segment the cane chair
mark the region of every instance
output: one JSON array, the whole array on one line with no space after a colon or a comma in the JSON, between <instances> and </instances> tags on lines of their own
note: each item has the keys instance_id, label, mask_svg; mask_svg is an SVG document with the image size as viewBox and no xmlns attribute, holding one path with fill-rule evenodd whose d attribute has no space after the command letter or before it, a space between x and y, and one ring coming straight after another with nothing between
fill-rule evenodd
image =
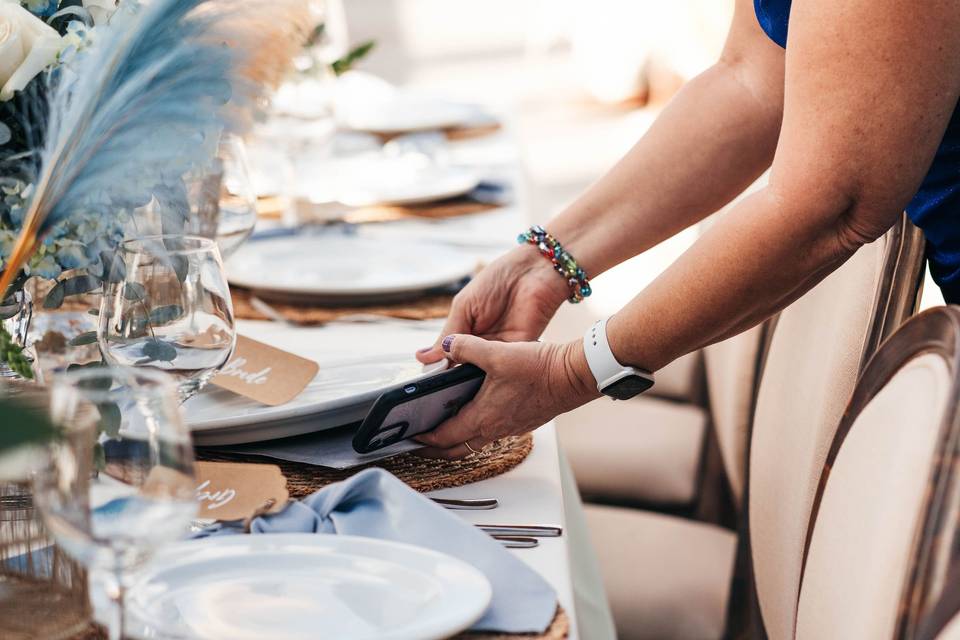
<instances>
[{"instance_id":1,"label":"cane chair","mask_svg":"<svg viewBox=\"0 0 960 640\"><path fill-rule=\"evenodd\" d=\"M864 371L829 448L814 499L806 543L796 625L797 640L828 638L915 639L924 615L956 576L948 579L951 554L956 548L960 502L960 413L960 307L938 307L911 319L883 344Z\"/></svg>"}]
</instances>

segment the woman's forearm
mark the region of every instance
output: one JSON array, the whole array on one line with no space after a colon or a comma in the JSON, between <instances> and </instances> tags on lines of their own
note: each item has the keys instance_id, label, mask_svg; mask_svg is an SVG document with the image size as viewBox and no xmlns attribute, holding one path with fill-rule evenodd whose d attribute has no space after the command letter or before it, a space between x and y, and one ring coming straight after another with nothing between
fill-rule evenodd
<instances>
[{"instance_id":1,"label":"woman's forearm","mask_svg":"<svg viewBox=\"0 0 960 640\"><path fill-rule=\"evenodd\" d=\"M797 210L804 204L784 202L768 187L742 201L667 270L610 320L607 331L611 346L620 361L655 371L679 356L743 331L775 313L799 297L842 263L863 243L871 239L851 233L839 205L834 213L826 207L815 215ZM895 220L896 209L891 209L888 220Z\"/></svg>"},{"instance_id":2,"label":"woman's forearm","mask_svg":"<svg viewBox=\"0 0 960 640\"><path fill-rule=\"evenodd\" d=\"M722 61L686 85L633 148L611 170L549 224L548 228L571 252L592 277L649 248L723 207L754 181L772 161L780 126L782 96L775 90L761 96L743 77L752 72L747 63Z\"/></svg>"}]
</instances>

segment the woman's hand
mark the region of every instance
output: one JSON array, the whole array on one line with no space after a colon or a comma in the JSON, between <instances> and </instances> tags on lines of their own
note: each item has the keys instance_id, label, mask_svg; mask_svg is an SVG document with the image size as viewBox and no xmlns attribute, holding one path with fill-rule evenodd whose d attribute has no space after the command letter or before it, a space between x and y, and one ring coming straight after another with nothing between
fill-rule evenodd
<instances>
[{"instance_id":1,"label":"woman's hand","mask_svg":"<svg viewBox=\"0 0 960 640\"><path fill-rule=\"evenodd\" d=\"M534 340L538 338L569 293L566 282L533 247L519 246L486 267L455 297L447 321L435 344L417 353L417 358L424 363L436 362L446 356L441 347L441 338L453 334L469 334L493 340L509 342Z\"/></svg>"},{"instance_id":2,"label":"woman's hand","mask_svg":"<svg viewBox=\"0 0 960 640\"><path fill-rule=\"evenodd\" d=\"M559 415L600 396L586 361L581 340L560 344L532 342L496 342L470 335L447 335L441 343L445 355L455 363L471 363L486 371L486 378L478 394L455 415L433 431L416 437L428 447L420 451L421 455L451 459L463 457L502 437L529 432Z\"/></svg>"}]
</instances>

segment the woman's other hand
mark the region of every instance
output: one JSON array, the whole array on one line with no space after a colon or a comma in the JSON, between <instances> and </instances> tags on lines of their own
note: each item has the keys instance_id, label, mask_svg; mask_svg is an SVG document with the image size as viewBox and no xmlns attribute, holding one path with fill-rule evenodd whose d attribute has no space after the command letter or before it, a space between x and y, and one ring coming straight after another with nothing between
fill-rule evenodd
<instances>
[{"instance_id":1,"label":"woman's other hand","mask_svg":"<svg viewBox=\"0 0 960 640\"><path fill-rule=\"evenodd\" d=\"M441 347L441 338L453 334L470 334L492 340L510 342L536 340L569 294L567 283L533 247L520 246L488 265L455 297L446 323L435 344L417 353L418 360L425 364L435 362L446 356Z\"/></svg>"},{"instance_id":2,"label":"woman's other hand","mask_svg":"<svg viewBox=\"0 0 960 640\"><path fill-rule=\"evenodd\" d=\"M486 378L477 395L456 414L433 431L416 437L428 447L420 451L421 455L451 459L463 457L502 437L530 432L557 416L600 396L585 358L581 340L563 344L532 342L496 342L470 335L447 335L442 341L443 354L456 363L471 363L486 371Z\"/></svg>"}]
</instances>

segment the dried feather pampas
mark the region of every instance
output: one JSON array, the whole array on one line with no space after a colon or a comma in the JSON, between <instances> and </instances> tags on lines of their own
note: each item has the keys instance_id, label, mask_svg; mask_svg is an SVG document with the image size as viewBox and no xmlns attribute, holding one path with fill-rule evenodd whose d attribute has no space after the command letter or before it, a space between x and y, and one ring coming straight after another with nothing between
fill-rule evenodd
<instances>
[{"instance_id":1,"label":"dried feather pampas","mask_svg":"<svg viewBox=\"0 0 960 640\"><path fill-rule=\"evenodd\" d=\"M242 130L267 89L278 84L305 40L309 27L309 15L302 0L154 0L144 5L125 3L72 65L59 69L51 80L49 115L43 148L34 151L40 159L38 172L31 181L34 188L20 233L0 279L0 292L5 292L51 226L77 212L107 216L145 202L156 191L206 162L211 152L210 139L226 130Z\"/></svg>"}]
</instances>

